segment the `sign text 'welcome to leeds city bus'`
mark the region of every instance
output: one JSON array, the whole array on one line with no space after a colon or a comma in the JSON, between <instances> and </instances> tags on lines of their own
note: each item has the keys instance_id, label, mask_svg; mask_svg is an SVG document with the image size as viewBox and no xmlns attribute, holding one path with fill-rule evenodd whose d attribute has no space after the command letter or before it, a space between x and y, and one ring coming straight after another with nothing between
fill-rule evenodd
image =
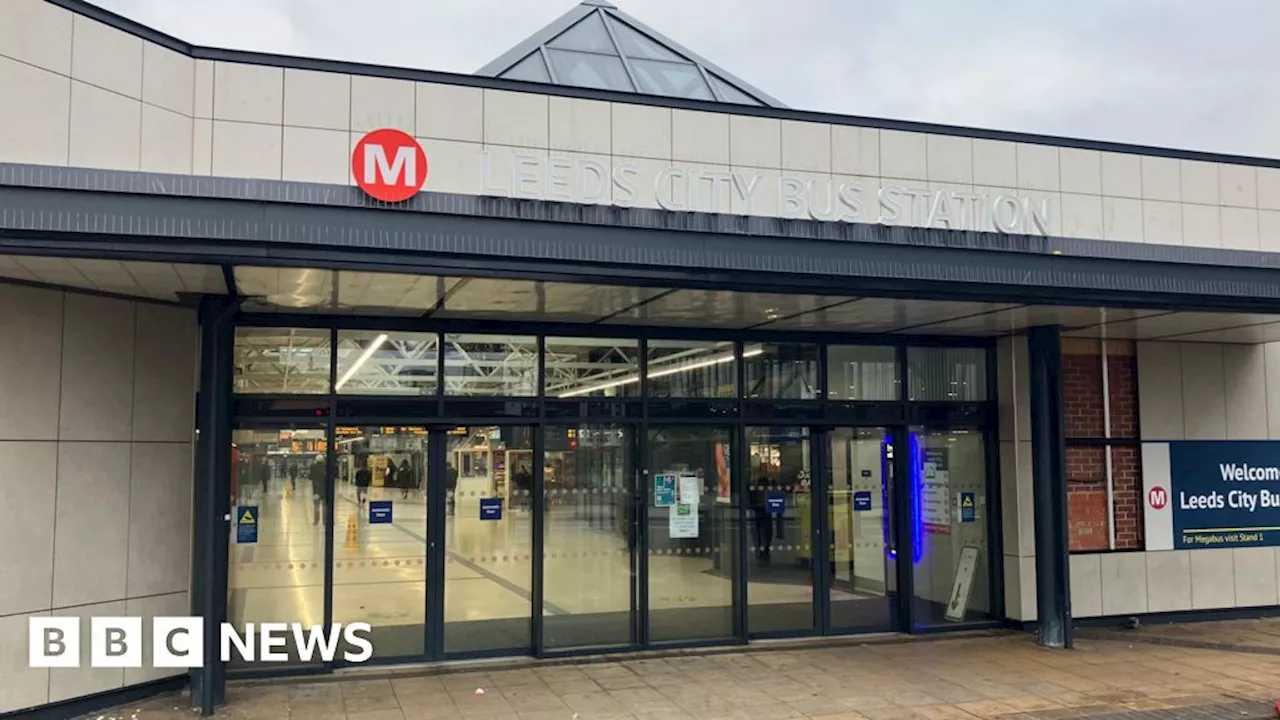
<instances>
[{"instance_id":1,"label":"sign text 'welcome to leeds city bus'","mask_svg":"<svg viewBox=\"0 0 1280 720\"><path fill-rule=\"evenodd\" d=\"M299 623L246 623L242 632L227 622L220 625L220 660L225 663L234 660L233 653L242 661L271 663L320 661L332 663L343 645L342 660L349 663L363 663L373 655L373 648L368 636L372 630L368 623L335 624L330 627L304 625ZM90 667L143 667L144 632L142 617L91 617L89 625ZM199 617L153 617L151 624L151 668L193 668L202 666L204 653L203 619ZM81 667L81 618L31 617L29 621L29 663L31 667L54 668Z\"/></svg>"}]
</instances>

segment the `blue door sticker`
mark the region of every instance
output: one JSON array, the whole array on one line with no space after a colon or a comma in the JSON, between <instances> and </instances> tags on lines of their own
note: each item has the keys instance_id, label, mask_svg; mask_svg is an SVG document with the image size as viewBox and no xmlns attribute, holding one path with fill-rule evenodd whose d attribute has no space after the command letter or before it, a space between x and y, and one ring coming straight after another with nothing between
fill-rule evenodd
<instances>
[{"instance_id":1,"label":"blue door sticker","mask_svg":"<svg viewBox=\"0 0 1280 720\"><path fill-rule=\"evenodd\" d=\"M960 517L961 523L971 523L976 521L976 497L974 492L961 492L959 495Z\"/></svg>"},{"instance_id":2,"label":"blue door sticker","mask_svg":"<svg viewBox=\"0 0 1280 720\"><path fill-rule=\"evenodd\" d=\"M237 543L250 544L258 542L259 510L257 506L239 506L236 511L236 530Z\"/></svg>"},{"instance_id":3,"label":"blue door sticker","mask_svg":"<svg viewBox=\"0 0 1280 720\"><path fill-rule=\"evenodd\" d=\"M855 511L872 511L872 493L869 491L858 491L853 494L853 505Z\"/></svg>"},{"instance_id":4,"label":"blue door sticker","mask_svg":"<svg viewBox=\"0 0 1280 720\"><path fill-rule=\"evenodd\" d=\"M785 511L785 495L781 492L769 492L766 496L766 506L769 514L774 515L782 515Z\"/></svg>"},{"instance_id":5,"label":"blue door sticker","mask_svg":"<svg viewBox=\"0 0 1280 720\"><path fill-rule=\"evenodd\" d=\"M480 498L479 514L480 520L502 520L502 498Z\"/></svg>"},{"instance_id":6,"label":"blue door sticker","mask_svg":"<svg viewBox=\"0 0 1280 720\"><path fill-rule=\"evenodd\" d=\"M391 524L393 521L393 505L392 501L369 501L369 524Z\"/></svg>"}]
</instances>

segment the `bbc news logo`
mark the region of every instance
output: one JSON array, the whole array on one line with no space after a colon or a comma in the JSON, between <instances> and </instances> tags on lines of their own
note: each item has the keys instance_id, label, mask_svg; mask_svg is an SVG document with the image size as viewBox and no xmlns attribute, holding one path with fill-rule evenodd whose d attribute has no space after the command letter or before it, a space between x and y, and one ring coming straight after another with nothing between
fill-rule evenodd
<instances>
[{"instance_id":1,"label":"bbc news logo","mask_svg":"<svg viewBox=\"0 0 1280 720\"><path fill-rule=\"evenodd\" d=\"M220 658L223 663L234 661L274 663L323 661L334 662L343 644L342 659L349 663L363 663L372 657L373 648L368 636L372 630L368 623L335 624L331 627L309 626L298 623L247 623L242 632L226 622L220 625ZM90 668L143 668L143 619L139 617L91 617L89 625ZM151 668L195 668L203 665L204 643L202 617L153 617L151 628ZM81 618L55 618L29 617L29 666L35 668L73 668L81 666ZM286 651L292 639L293 655Z\"/></svg>"}]
</instances>

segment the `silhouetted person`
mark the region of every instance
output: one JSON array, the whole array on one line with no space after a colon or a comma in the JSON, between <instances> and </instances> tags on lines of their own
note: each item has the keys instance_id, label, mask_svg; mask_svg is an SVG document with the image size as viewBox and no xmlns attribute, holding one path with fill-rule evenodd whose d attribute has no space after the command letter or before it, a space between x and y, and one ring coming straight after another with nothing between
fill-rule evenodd
<instances>
[{"instance_id":1,"label":"silhouetted person","mask_svg":"<svg viewBox=\"0 0 1280 720\"><path fill-rule=\"evenodd\" d=\"M367 498L370 487L372 483L372 474L368 466L368 459L363 457L360 461L360 468L355 472L354 482L356 490L358 505L362 506Z\"/></svg>"},{"instance_id":2,"label":"silhouetted person","mask_svg":"<svg viewBox=\"0 0 1280 720\"><path fill-rule=\"evenodd\" d=\"M451 464L447 464L446 473L447 511L449 515L453 515L455 510L458 479L458 471Z\"/></svg>"}]
</instances>

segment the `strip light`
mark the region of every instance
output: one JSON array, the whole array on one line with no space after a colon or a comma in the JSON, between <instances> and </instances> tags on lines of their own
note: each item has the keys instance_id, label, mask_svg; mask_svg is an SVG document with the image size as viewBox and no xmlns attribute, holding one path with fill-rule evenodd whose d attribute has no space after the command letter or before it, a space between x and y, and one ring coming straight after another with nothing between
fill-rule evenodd
<instances>
[{"instance_id":1,"label":"strip light","mask_svg":"<svg viewBox=\"0 0 1280 720\"><path fill-rule=\"evenodd\" d=\"M695 363L668 368L648 373L647 378L652 379L669 376L683 372L710 367L721 364L732 362L735 358L734 354L731 353ZM568 398L580 396L604 390L636 383L640 380L638 375L566 392L560 394L558 398ZM763 348L758 347L744 351L742 358L754 357L763 354Z\"/></svg>"},{"instance_id":2,"label":"strip light","mask_svg":"<svg viewBox=\"0 0 1280 720\"><path fill-rule=\"evenodd\" d=\"M390 337L385 333L377 336L373 342L365 350L356 361L342 376L335 384L335 392L339 391L354 375L380 348Z\"/></svg>"}]
</instances>

